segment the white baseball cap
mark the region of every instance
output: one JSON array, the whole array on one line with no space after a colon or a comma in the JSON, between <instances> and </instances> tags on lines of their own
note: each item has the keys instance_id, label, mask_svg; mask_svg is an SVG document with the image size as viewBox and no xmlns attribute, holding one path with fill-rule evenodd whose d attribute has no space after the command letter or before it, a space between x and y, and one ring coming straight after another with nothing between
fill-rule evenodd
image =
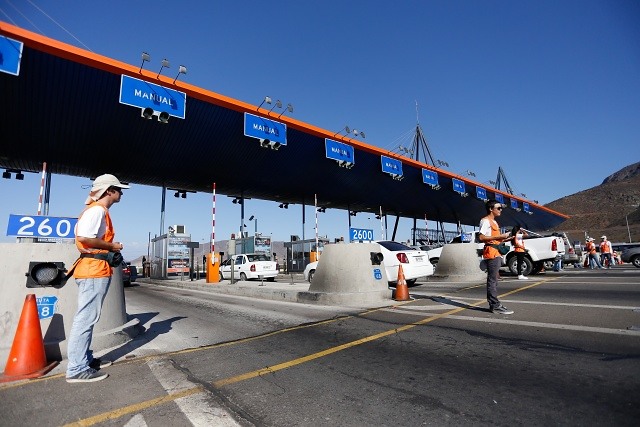
<instances>
[{"instance_id":1,"label":"white baseball cap","mask_svg":"<svg viewBox=\"0 0 640 427\"><path fill-rule=\"evenodd\" d=\"M88 196L85 202L86 205L98 200L105 193L108 188L112 187L116 187L126 189L130 188L130 186L121 183L114 175L110 174L104 174L95 178Z\"/></svg>"}]
</instances>

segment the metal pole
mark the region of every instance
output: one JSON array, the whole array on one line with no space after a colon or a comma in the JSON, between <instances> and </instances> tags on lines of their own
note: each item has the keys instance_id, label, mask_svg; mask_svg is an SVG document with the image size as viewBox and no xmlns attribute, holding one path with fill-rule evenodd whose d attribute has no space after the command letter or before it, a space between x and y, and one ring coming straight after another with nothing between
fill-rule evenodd
<instances>
[{"instance_id":1,"label":"metal pole","mask_svg":"<svg viewBox=\"0 0 640 427\"><path fill-rule=\"evenodd\" d=\"M39 197L38 207L37 211L37 215L41 215L42 212L43 196L45 184L46 173L46 169L47 165L44 161L43 164L41 182Z\"/></svg>"},{"instance_id":2,"label":"metal pole","mask_svg":"<svg viewBox=\"0 0 640 427\"><path fill-rule=\"evenodd\" d=\"M317 193L314 193L315 223L315 233L316 253L316 260L318 260L319 251L318 232L318 218L317 197Z\"/></svg>"},{"instance_id":3,"label":"metal pole","mask_svg":"<svg viewBox=\"0 0 640 427\"><path fill-rule=\"evenodd\" d=\"M625 218L628 231L629 243L631 243L632 242L631 237L629 225L628 220L628 215L625 215Z\"/></svg>"},{"instance_id":4,"label":"metal pole","mask_svg":"<svg viewBox=\"0 0 640 427\"><path fill-rule=\"evenodd\" d=\"M159 235L162 236L164 233L164 224L165 214L166 194L166 187L164 184L162 187L161 209L161 214L160 231Z\"/></svg>"}]
</instances>

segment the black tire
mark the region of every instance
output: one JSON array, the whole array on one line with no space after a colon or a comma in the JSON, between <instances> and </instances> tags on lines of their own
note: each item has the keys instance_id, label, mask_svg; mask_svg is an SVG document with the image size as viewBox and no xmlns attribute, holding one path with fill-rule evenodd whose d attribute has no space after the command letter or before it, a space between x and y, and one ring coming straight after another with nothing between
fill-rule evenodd
<instances>
[{"instance_id":1,"label":"black tire","mask_svg":"<svg viewBox=\"0 0 640 427\"><path fill-rule=\"evenodd\" d=\"M533 264L531 260L526 256L523 259L524 266L522 273L525 276L530 274L533 269ZM512 274L517 275L517 258L514 254L507 262L508 267Z\"/></svg>"},{"instance_id":2,"label":"black tire","mask_svg":"<svg viewBox=\"0 0 640 427\"><path fill-rule=\"evenodd\" d=\"M417 279L407 279L406 282L408 287L414 286L416 283Z\"/></svg>"},{"instance_id":3,"label":"black tire","mask_svg":"<svg viewBox=\"0 0 640 427\"><path fill-rule=\"evenodd\" d=\"M247 281L247 277L245 273L243 272L241 272L240 275L240 280L243 281Z\"/></svg>"},{"instance_id":4,"label":"black tire","mask_svg":"<svg viewBox=\"0 0 640 427\"><path fill-rule=\"evenodd\" d=\"M268 278L267 279L268 282L273 282L275 281L275 277L270 277Z\"/></svg>"},{"instance_id":5,"label":"black tire","mask_svg":"<svg viewBox=\"0 0 640 427\"><path fill-rule=\"evenodd\" d=\"M315 268L314 270L310 270L308 278L309 283L311 283L313 277L315 273Z\"/></svg>"},{"instance_id":6,"label":"black tire","mask_svg":"<svg viewBox=\"0 0 640 427\"><path fill-rule=\"evenodd\" d=\"M640 268L640 255L636 255L630 260L633 265L637 268Z\"/></svg>"}]
</instances>

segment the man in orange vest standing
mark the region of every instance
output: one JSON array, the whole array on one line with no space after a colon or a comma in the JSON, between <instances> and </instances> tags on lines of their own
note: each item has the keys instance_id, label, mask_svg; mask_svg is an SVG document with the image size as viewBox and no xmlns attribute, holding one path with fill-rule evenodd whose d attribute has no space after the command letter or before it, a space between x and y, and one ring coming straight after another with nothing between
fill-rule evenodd
<instances>
[{"instance_id":1,"label":"man in orange vest standing","mask_svg":"<svg viewBox=\"0 0 640 427\"><path fill-rule=\"evenodd\" d=\"M600 248L601 258L601 263L604 268L608 268L610 269L613 263L613 251L612 247L611 242L607 240L607 236L603 235L601 238Z\"/></svg>"},{"instance_id":2,"label":"man in orange vest standing","mask_svg":"<svg viewBox=\"0 0 640 427\"><path fill-rule=\"evenodd\" d=\"M108 208L120 201L123 189L129 188L112 175L104 174L95 179L85 204L87 206L80 215L76 226L75 243L81 255L74 265L74 277L78 286L78 307L68 339L68 364L65 381L72 383L95 382L106 378L109 375L98 370L111 365L110 361L94 358L90 349L94 325L99 321L103 303L110 284L112 273L112 263L107 261L107 255L119 254L123 247L122 243L113 241L115 235Z\"/></svg>"},{"instance_id":3,"label":"man in orange vest standing","mask_svg":"<svg viewBox=\"0 0 640 427\"><path fill-rule=\"evenodd\" d=\"M487 216L481 218L478 237L480 241L484 243L483 256L485 260L487 268L487 299L492 313L507 314L513 314L514 312L506 308L499 300L497 294L497 284L499 277L499 270L502 264L502 256L496 248L497 245L511 238L511 233L501 233L496 218L501 215L503 207L501 203L495 200L488 200L485 205Z\"/></svg>"}]
</instances>

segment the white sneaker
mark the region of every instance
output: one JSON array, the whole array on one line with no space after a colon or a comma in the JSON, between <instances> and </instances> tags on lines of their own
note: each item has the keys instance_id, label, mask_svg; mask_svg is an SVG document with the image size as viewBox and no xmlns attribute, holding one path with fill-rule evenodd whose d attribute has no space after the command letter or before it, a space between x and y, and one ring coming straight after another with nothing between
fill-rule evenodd
<instances>
[{"instance_id":1,"label":"white sneaker","mask_svg":"<svg viewBox=\"0 0 640 427\"><path fill-rule=\"evenodd\" d=\"M518 278L518 280L528 280L528 277L527 277L523 275L519 275Z\"/></svg>"}]
</instances>

